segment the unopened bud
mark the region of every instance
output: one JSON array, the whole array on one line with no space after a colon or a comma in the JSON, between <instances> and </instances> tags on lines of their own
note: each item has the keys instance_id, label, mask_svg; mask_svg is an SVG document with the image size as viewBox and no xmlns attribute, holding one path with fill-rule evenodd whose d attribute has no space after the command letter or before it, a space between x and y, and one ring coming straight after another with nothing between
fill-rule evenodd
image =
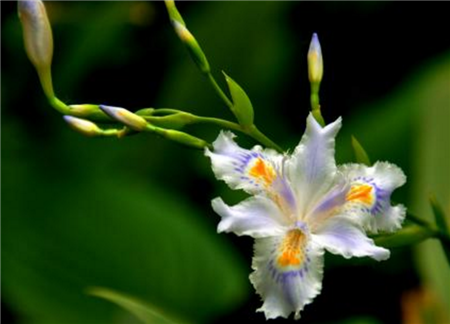
<instances>
[{"instance_id":1,"label":"unopened bud","mask_svg":"<svg viewBox=\"0 0 450 324\"><path fill-rule=\"evenodd\" d=\"M164 128L175 129L181 129L186 126L194 122L194 116L188 113L181 112L175 114L164 116L150 116L146 119L153 125Z\"/></svg>"},{"instance_id":2,"label":"unopened bud","mask_svg":"<svg viewBox=\"0 0 450 324\"><path fill-rule=\"evenodd\" d=\"M104 121L109 120L109 117L100 109L99 105L93 104L76 104L72 105L69 105L68 108L70 109L69 112L71 115L92 120L99 121Z\"/></svg>"},{"instance_id":3,"label":"unopened bud","mask_svg":"<svg viewBox=\"0 0 450 324\"><path fill-rule=\"evenodd\" d=\"M177 9L173 0L166 0L164 1L169 15L170 19L173 20L177 21L184 26L186 26L186 25L182 17Z\"/></svg>"},{"instance_id":4,"label":"unopened bud","mask_svg":"<svg viewBox=\"0 0 450 324\"><path fill-rule=\"evenodd\" d=\"M180 131L175 130L157 129L156 133L168 139L178 143L181 144L191 147L200 149L204 149L204 148L209 146L209 144L205 141L201 139Z\"/></svg>"},{"instance_id":5,"label":"unopened bud","mask_svg":"<svg viewBox=\"0 0 450 324\"><path fill-rule=\"evenodd\" d=\"M190 54L197 65L203 73L210 73L210 66L205 55L200 46L194 37L188 29L181 23L178 20L172 19L172 23L176 33L180 39L186 46Z\"/></svg>"},{"instance_id":6,"label":"unopened bud","mask_svg":"<svg viewBox=\"0 0 450 324\"><path fill-rule=\"evenodd\" d=\"M86 136L92 137L97 136L103 135L103 131L94 123L88 120L83 119L67 115L63 117L64 119L72 129Z\"/></svg>"},{"instance_id":7,"label":"unopened bud","mask_svg":"<svg viewBox=\"0 0 450 324\"><path fill-rule=\"evenodd\" d=\"M308 55L308 66L309 80L313 86L313 84L320 84L323 76L323 60L321 48L318 37L316 33L314 33L310 45Z\"/></svg>"},{"instance_id":8,"label":"unopened bud","mask_svg":"<svg viewBox=\"0 0 450 324\"><path fill-rule=\"evenodd\" d=\"M54 97L51 75L51 65L53 53L53 40L51 28L43 2L39 0L18 0L18 14L22 24L25 48L28 56L30 60L35 67L38 73L44 91L49 98Z\"/></svg>"},{"instance_id":9,"label":"unopened bud","mask_svg":"<svg viewBox=\"0 0 450 324\"><path fill-rule=\"evenodd\" d=\"M102 105L99 105L100 109L109 116L115 120L129 127L134 130L138 131L142 131L146 129L147 125L147 121L142 117L135 114L123 108L114 107Z\"/></svg>"}]
</instances>

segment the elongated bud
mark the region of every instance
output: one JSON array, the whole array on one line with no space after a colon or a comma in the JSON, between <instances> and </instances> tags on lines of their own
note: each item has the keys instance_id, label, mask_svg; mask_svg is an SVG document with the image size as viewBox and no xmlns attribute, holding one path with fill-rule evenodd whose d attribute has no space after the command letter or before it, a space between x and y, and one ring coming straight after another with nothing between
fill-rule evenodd
<instances>
[{"instance_id":1,"label":"elongated bud","mask_svg":"<svg viewBox=\"0 0 450 324\"><path fill-rule=\"evenodd\" d=\"M177 34L180 39L186 46L190 54L195 62L199 68L203 73L210 73L210 66L208 61L205 55L200 46L194 37L188 29L181 23L177 20L172 19L172 24Z\"/></svg>"},{"instance_id":2,"label":"elongated bud","mask_svg":"<svg viewBox=\"0 0 450 324\"><path fill-rule=\"evenodd\" d=\"M50 98L54 97L51 75L51 65L53 53L53 40L51 28L43 2L39 0L18 0L18 14L22 24L25 48L28 56L30 60L37 70L44 92Z\"/></svg>"},{"instance_id":3,"label":"elongated bud","mask_svg":"<svg viewBox=\"0 0 450 324\"><path fill-rule=\"evenodd\" d=\"M123 108L114 107L102 105L99 105L100 109L109 116L115 120L129 127L134 130L138 131L142 131L146 129L147 125L147 121L142 117L135 114Z\"/></svg>"},{"instance_id":4,"label":"elongated bud","mask_svg":"<svg viewBox=\"0 0 450 324\"><path fill-rule=\"evenodd\" d=\"M164 116L150 116L146 118L151 124L158 127L174 129L181 129L186 126L194 122L194 119L192 115L188 113L181 112L175 114Z\"/></svg>"},{"instance_id":5,"label":"elongated bud","mask_svg":"<svg viewBox=\"0 0 450 324\"><path fill-rule=\"evenodd\" d=\"M311 90L310 100L311 104L312 112L313 116L320 125L325 126L325 122L322 116L320 108L320 104L319 93L320 85L323 75L323 62L322 53L320 45L317 34L314 32L310 45L308 55L308 72Z\"/></svg>"},{"instance_id":6,"label":"elongated bud","mask_svg":"<svg viewBox=\"0 0 450 324\"><path fill-rule=\"evenodd\" d=\"M164 0L170 19L176 21L177 21L184 26L186 26L186 25L182 17L177 9L173 0Z\"/></svg>"},{"instance_id":7,"label":"elongated bud","mask_svg":"<svg viewBox=\"0 0 450 324\"><path fill-rule=\"evenodd\" d=\"M201 139L180 131L163 129L158 128L155 132L163 137L181 144L191 147L200 149L204 149L204 148L209 146L209 144L205 141Z\"/></svg>"},{"instance_id":8,"label":"elongated bud","mask_svg":"<svg viewBox=\"0 0 450 324\"><path fill-rule=\"evenodd\" d=\"M88 120L87 120L67 115L63 117L64 119L72 129L86 136L92 137L96 136L100 136L103 135L103 131L94 123Z\"/></svg>"},{"instance_id":9,"label":"elongated bud","mask_svg":"<svg viewBox=\"0 0 450 324\"><path fill-rule=\"evenodd\" d=\"M323 76L323 60L321 48L318 37L316 33L314 33L310 44L308 55L308 66L309 80L311 84L315 83L320 84Z\"/></svg>"}]
</instances>

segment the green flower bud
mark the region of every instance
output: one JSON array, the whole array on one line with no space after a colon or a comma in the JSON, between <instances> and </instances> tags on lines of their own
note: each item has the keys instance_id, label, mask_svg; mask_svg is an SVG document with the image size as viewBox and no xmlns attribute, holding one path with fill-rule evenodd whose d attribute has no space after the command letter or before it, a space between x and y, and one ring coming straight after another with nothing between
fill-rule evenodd
<instances>
[{"instance_id":1,"label":"green flower bud","mask_svg":"<svg viewBox=\"0 0 450 324\"><path fill-rule=\"evenodd\" d=\"M194 119L192 115L188 113L177 113L172 115L162 116L150 116L145 118L152 124L158 127L174 129L180 129L187 125L193 123Z\"/></svg>"},{"instance_id":2,"label":"green flower bud","mask_svg":"<svg viewBox=\"0 0 450 324\"><path fill-rule=\"evenodd\" d=\"M102 121L108 121L109 117L100 109L99 105L93 104L73 104L75 105L70 105L68 106L69 110L69 114L79 117L83 118L87 118L91 120Z\"/></svg>"},{"instance_id":3,"label":"green flower bud","mask_svg":"<svg viewBox=\"0 0 450 324\"><path fill-rule=\"evenodd\" d=\"M25 48L28 56L30 60L35 67L38 73L42 87L47 97L53 98L54 94L51 75L51 65L53 53L53 40L51 28L43 2L39 0L20 0L18 3L18 14L23 27L23 32Z\"/></svg>"},{"instance_id":4,"label":"green flower bud","mask_svg":"<svg viewBox=\"0 0 450 324\"><path fill-rule=\"evenodd\" d=\"M249 98L243 89L232 79L227 75L223 73L227 82L232 99L233 104L231 108L232 111L241 126L245 127L249 127L253 125L254 115L253 107Z\"/></svg>"},{"instance_id":5,"label":"green flower bud","mask_svg":"<svg viewBox=\"0 0 450 324\"><path fill-rule=\"evenodd\" d=\"M186 46L190 54L197 65L203 73L210 73L210 66L205 55L200 46L194 37L186 27L181 23L178 20L172 19L172 24L177 34L180 39Z\"/></svg>"},{"instance_id":6,"label":"green flower bud","mask_svg":"<svg viewBox=\"0 0 450 324\"><path fill-rule=\"evenodd\" d=\"M64 119L72 129L86 136L92 137L96 136L100 136L103 135L103 130L102 130L94 123L88 120L87 120L67 115L63 117Z\"/></svg>"},{"instance_id":7,"label":"green flower bud","mask_svg":"<svg viewBox=\"0 0 450 324\"><path fill-rule=\"evenodd\" d=\"M209 144L205 141L199 138L193 136L186 133L175 130L171 130L156 128L155 132L165 138L184 145L195 148L202 149L209 146Z\"/></svg>"},{"instance_id":8,"label":"green flower bud","mask_svg":"<svg viewBox=\"0 0 450 324\"><path fill-rule=\"evenodd\" d=\"M309 80L311 84L320 84L323 76L323 60L321 48L318 37L316 33L314 33L310 45L308 55L308 68Z\"/></svg>"},{"instance_id":9,"label":"green flower bud","mask_svg":"<svg viewBox=\"0 0 450 324\"><path fill-rule=\"evenodd\" d=\"M182 17L177 9L173 0L166 0L164 1L169 15L170 19L173 20L177 21L184 26L186 26L186 25Z\"/></svg>"},{"instance_id":10,"label":"green flower bud","mask_svg":"<svg viewBox=\"0 0 450 324\"><path fill-rule=\"evenodd\" d=\"M114 107L102 105L99 105L100 109L109 116L115 120L129 127L134 130L139 131L144 131L147 127L147 122L144 118L133 113L123 108Z\"/></svg>"}]
</instances>

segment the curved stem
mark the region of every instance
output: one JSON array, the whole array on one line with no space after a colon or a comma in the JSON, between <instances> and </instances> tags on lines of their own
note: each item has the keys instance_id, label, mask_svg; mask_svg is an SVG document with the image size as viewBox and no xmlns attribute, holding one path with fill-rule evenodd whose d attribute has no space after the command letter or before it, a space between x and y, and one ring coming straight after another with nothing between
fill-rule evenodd
<instances>
[{"instance_id":1,"label":"curved stem","mask_svg":"<svg viewBox=\"0 0 450 324\"><path fill-rule=\"evenodd\" d=\"M233 104L231 101L225 94L220 87L211 73L209 72L207 75L208 79L216 92L219 96L230 109L233 105Z\"/></svg>"},{"instance_id":2,"label":"curved stem","mask_svg":"<svg viewBox=\"0 0 450 324\"><path fill-rule=\"evenodd\" d=\"M253 138L262 144L267 147L272 148L281 153L283 152L283 149L271 140L264 134L254 125L252 125L248 130L244 130L244 134L245 133Z\"/></svg>"},{"instance_id":3,"label":"curved stem","mask_svg":"<svg viewBox=\"0 0 450 324\"><path fill-rule=\"evenodd\" d=\"M233 130L238 131L245 133L240 125L236 123L221 119L217 118L209 117L204 117L193 115L192 114L194 122L203 123L209 123Z\"/></svg>"}]
</instances>

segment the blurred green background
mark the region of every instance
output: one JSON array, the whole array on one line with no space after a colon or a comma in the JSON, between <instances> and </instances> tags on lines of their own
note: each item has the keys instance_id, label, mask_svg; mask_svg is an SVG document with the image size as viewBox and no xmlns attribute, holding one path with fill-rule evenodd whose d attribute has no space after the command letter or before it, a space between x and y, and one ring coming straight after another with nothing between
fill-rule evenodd
<instances>
[{"instance_id":1,"label":"blurred green background","mask_svg":"<svg viewBox=\"0 0 450 324\"><path fill-rule=\"evenodd\" d=\"M36 74L25 55L15 2L1 2L2 213L2 323L139 323L135 317L111 303L85 294L88 287L106 287L135 297L189 323L265 322L262 313L255 313L261 302L248 281L252 252L252 239L215 234L219 218L210 207L210 200L219 195L229 202L237 202L245 196L214 180L208 160L200 153L148 135L120 139L88 139L72 131L46 102ZM447 30L448 11L443 3L343 2L180 2L178 7L208 57L218 78L222 69L246 89L254 104L257 126L286 149L293 149L302 135L309 106L306 55L312 32L318 32L324 54L325 74L321 92L322 112L327 122L343 115L344 126L337 140L337 162L353 161L349 137L355 134L374 160L388 160L404 168L409 183L395 193L394 200L405 203L414 214L432 219L427 199L433 192L450 216L450 41ZM182 109L201 115L232 117L197 70L171 28L163 2L104 2L46 2L54 33L55 47L53 71L56 94L67 103L101 103L135 110L146 107L166 107ZM450 323L450 271L438 242L431 240L412 247L394 250L390 261L379 263L367 260L347 260L327 255L323 292L302 314L302 323ZM211 141L218 135L218 128L197 125L188 130ZM249 147L255 143L241 135L240 143Z\"/></svg>"}]
</instances>

